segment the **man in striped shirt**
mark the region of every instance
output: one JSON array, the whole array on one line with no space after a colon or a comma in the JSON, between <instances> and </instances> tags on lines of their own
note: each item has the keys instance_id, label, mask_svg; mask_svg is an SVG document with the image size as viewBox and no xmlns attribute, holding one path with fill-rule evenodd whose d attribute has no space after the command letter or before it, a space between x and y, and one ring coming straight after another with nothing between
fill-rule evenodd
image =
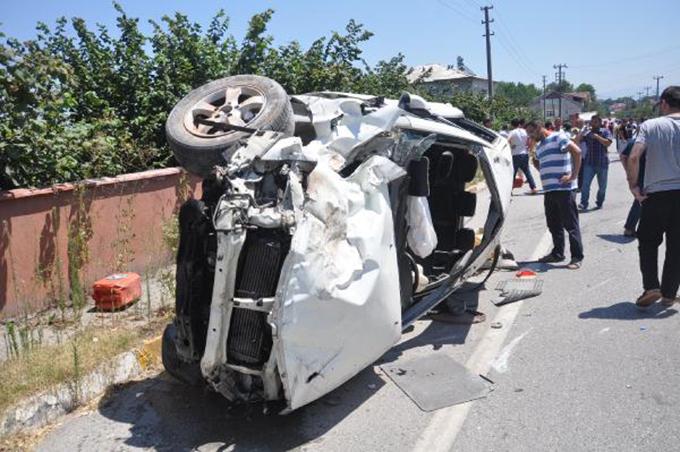
<instances>
[{"instance_id":1,"label":"man in striped shirt","mask_svg":"<svg viewBox=\"0 0 680 452\"><path fill-rule=\"evenodd\" d=\"M573 269L579 269L584 256L576 200L577 179L581 163L581 149L562 131L556 131L546 136L544 126L535 120L526 125L527 134L537 142L534 164L540 172L544 194L544 204L547 225L553 240L553 249L549 254L540 259L540 262L549 263L562 262L565 258L565 242L564 231L566 230L569 238L571 258L568 268Z\"/></svg>"}]
</instances>

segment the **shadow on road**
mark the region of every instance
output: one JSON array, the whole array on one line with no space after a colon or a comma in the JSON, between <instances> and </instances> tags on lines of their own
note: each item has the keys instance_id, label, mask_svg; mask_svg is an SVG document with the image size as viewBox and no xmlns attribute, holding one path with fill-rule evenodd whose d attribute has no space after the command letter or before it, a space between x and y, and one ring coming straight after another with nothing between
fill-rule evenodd
<instances>
[{"instance_id":1,"label":"shadow on road","mask_svg":"<svg viewBox=\"0 0 680 452\"><path fill-rule=\"evenodd\" d=\"M583 312L577 316L581 319L601 319L624 320L655 319L664 319L675 315L678 311L674 309L669 309L657 303L645 310L640 309L632 302L619 302L610 306L593 308L589 311Z\"/></svg>"},{"instance_id":2,"label":"shadow on road","mask_svg":"<svg viewBox=\"0 0 680 452\"><path fill-rule=\"evenodd\" d=\"M473 324L474 317L471 313L476 312L479 305L480 290L477 283L467 282L460 287L458 291L451 295L447 301L441 303L436 309L442 312L457 312L459 316L451 316L455 322L434 320L430 322L424 331L417 335L396 345L386 353L378 360L377 364L396 361L408 350L431 345L433 351L439 350L446 345L463 345Z\"/></svg>"},{"instance_id":3,"label":"shadow on road","mask_svg":"<svg viewBox=\"0 0 680 452\"><path fill-rule=\"evenodd\" d=\"M207 389L188 386L178 382L166 373L138 382L133 382L119 387L103 398L98 407L100 413L105 417L119 423L129 424L129 438L119 438L125 445L136 448L152 448L162 450L194 450L205 447L211 450L289 450L317 439L341 421L377 391L385 382L369 367L347 383L323 398L288 415L264 414L265 404L232 405L220 395Z\"/></svg>"},{"instance_id":4,"label":"shadow on road","mask_svg":"<svg viewBox=\"0 0 680 452\"><path fill-rule=\"evenodd\" d=\"M532 270L537 273L545 273L552 270L567 270L574 271L567 268L569 261L567 258L563 263L543 263L536 261L527 261L517 262L520 268L526 268Z\"/></svg>"},{"instance_id":5,"label":"shadow on road","mask_svg":"<svg viewBox=\"0 0 680 452\"><path fill-rule=\"evenodd\" d=\"M599 234L596 236L611 243L622 244L626 244L631 243L636 241L636 237L627 237L623 235L619 234Z\"/></svg>"},{"instance_id":6,"label":"shadow on road","mask_svg":"<svg viewBox=\"0 0 680 452\"><path fill-rule=\"evenodd\" d=\"M207 448L211 450L288 450L316 441L371 398L386 382L377 374L372 365L323 398L288 415L264 414L265 405L261 403L234 406L220 395L206 389L184 385L165 373L141 381L119 386L104 397L98 407L100 414L110 420L129 425L129 436L117 439L129 447L168 450L191 450ZM397 345L385 354L375 365L395 360L408 349L431 346L436 350L447 344L463 344L472 324L454 324L432 321L421 333ZM466 307L473 308L477 305L478 291L464 294Z\"/></svg>"}]
</instances>

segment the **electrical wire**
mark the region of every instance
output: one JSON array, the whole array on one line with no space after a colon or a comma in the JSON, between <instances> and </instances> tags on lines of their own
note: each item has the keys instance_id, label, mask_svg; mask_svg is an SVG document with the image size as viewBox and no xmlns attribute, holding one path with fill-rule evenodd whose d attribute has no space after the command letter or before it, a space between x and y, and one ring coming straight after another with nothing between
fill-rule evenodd
<instances>
[{"instance_id":1,"label":"electrical wire","mask_svg":"<svg viewBox=\"0 0 680 452\"><path fill-rule=\"evenodd\" d=\"M437 0L441 5L455 12L462 17L470 21L475 22L476 22L477 19L471 16L467 13L460 9L456 5L455 7L451 4L443 0Z\"/></svg>"}]
</instances>

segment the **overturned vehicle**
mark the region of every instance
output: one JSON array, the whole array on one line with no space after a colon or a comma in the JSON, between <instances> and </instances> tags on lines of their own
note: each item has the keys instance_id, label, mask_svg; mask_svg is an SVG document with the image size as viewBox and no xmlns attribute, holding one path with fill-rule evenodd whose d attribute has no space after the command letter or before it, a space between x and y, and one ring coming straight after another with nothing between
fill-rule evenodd
<instances>
[{"instance_id":1,"label":"overturned vehicle","mask_svg":"<svg viewBox=\"0 0 680 452\"><path fill-rule=\"evenodd\" d=\"M399 101L372 96L330 92L290 96L275 82L262 76L240 75L213 81L189 93L170 113L165 132L177 160L188 170L204 178L201 200L190 200L179 210L180 241L177 259L176 317L163 337L163 361L168 373L189 384L206 384L232 401L285 401L288 410L294 410L333 390L380 357L399 340L402 330L440 304L497 252L510 199L512 170L510 150L505 139L467 119L451 105L425 102L421 97L404 94ZM476 214L476 194L465 190L477 175L486 181L490 198L482 235L465 227L465 219Z\"/></svg>"}]
</instances>

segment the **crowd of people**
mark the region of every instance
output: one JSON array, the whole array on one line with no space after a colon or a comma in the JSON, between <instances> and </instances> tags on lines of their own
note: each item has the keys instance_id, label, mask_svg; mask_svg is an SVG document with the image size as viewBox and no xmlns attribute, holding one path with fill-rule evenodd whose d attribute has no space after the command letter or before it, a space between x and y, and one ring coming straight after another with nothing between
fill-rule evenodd
<instances>
[{"instance_id":1,"label":"crowd of people","mask_svg":"<svg viewBox=\"0 0 680 452\"><path fill-rule=\"evenodd\" d=\"M671 86L664 90L657 105L659 117L652 119L604 119L596 115L587 122L575 117L571 123L563 123L560 118L547 122L513 119L510 127L504 127L501 132L511 147L515 178L520 170L529 185L529 194L540 193L530 167L530 161L540 173L546 221L553 243L552 251L538 261L545 264L565 261L565 231L570 245L570 261L566 268L579 269L584 258L583 244L579 222L579 213L589 210L592 183L596 178L598 186L593 209L602 209L605 202L610 161L608 149L614 143L625 171L633 198L622 234L628 237L637 237L644 291L635 304L644 309L658 301L668 307L679 301L677 297L680 284L680 86ZM666 240L666 251L661 281L658 272L658 248Z\"/></svg>"}]
</instances>

